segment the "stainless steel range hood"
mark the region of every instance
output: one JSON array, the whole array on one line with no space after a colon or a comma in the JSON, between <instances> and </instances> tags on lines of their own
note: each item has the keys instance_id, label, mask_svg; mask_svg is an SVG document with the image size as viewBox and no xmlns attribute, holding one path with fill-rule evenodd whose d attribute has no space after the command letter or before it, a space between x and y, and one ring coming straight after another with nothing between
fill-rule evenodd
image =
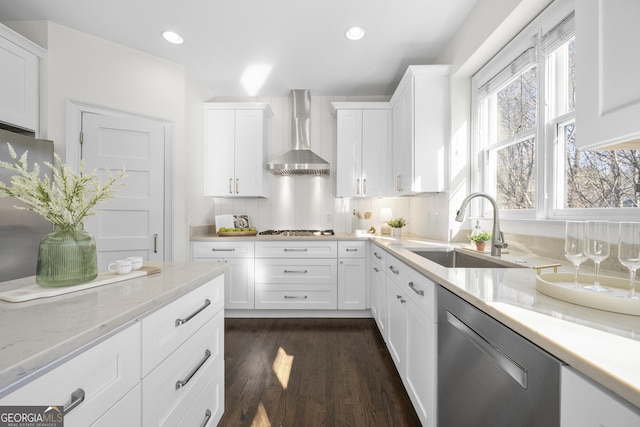
<instances>
[{"instance_id":1,"label":"stainless steel range hood","mask_svg":"<svg viewBox=\"0 0 640 427\"><path fill-rule=\"evenodd\" d=\"M266 168L276 175L329 175L330 171L330 167L329 163L311 151L310 146L310 110L311 98L309 89L295 89L291 91L292 107L292 149L281 156L267 163Z\"/></svg>"}]
</instances>

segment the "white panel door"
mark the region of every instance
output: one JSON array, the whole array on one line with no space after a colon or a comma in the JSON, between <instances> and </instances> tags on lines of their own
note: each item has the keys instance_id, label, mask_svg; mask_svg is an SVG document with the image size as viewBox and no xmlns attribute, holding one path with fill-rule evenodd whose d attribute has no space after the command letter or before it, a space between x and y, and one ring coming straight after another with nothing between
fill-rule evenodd
<instances>
[{"instance_id":1,"label":"white panel door","mask_svg":"<svg viewBox=\"0 0 640 427\"><path fill-rule=\"evenodd\" d=\"M362 162L362 195L369 197L380 197L385 195L385 182L387 178L387 149L389 137L390 121L390 110L363 110L362 115L363 130L362 131L362 146L361 150Z\"/></svg>"},{"instance_id":2,"label":"white panel door","mask_svg":"<svg viewBox=\"0 0 640 427\"><path fill-rule=\"evenodd\" d=\"M362 168L361 160L362 136L362 110L338 110L337 115L336 173L336 195L339 197L354 197L361 196L361 184L360 184Z\"/></svg>"},{"instance_id":3,"label":"white panel door","mask_svg":"<svg viewBox=\"0 0 640 427\"><path fill-rule=\"evenodd\" d=\"M86 171L98 170L99 174L104 175L106 167L116 172L124 165L128 176L124 180L125 185L119 188L116 197L99 206L99 213L85 221L85 229L93 235L96 240L99 272L106 270L109 263L115 260L130 256L142 256L144 260L164 260L164 126L162 122L138 117L115 117L84 112L82 116L82 129L83 139L81 151Z\"/></svg>"}]
</instances>

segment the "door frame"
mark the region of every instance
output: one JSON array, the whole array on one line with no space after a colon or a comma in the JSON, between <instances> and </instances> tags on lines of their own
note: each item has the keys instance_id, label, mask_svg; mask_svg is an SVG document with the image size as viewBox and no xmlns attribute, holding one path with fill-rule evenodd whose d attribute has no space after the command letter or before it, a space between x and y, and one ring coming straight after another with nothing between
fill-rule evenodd
<instances>
[{"instance_id":1,"label":"door frame","mask_svg":"<svg viewBox=\"0 0 640 427\"><path fill-rule=\"evenodd\" d=\"M66 163L75 166L77 171L80 161L80 148L79 137L82 127L82 113L90 113L118 117L134 117L157 121L163 124L164 132L164 213L163 235L164 245L164 261L171 261L173 252L172 217L172 145L173 126L172 122L166 120L108 107L95 105L72 99L67 99L66 104L67 117L66 122Z\"/></svg>"}]
</instances>

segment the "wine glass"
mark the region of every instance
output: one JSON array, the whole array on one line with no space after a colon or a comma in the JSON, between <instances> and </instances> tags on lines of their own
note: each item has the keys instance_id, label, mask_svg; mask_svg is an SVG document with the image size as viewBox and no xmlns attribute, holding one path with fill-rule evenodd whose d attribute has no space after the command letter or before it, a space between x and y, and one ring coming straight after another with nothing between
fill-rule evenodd
<instances>
[{"instance_id":1,"label":"wine glass","mask_svg":"<svg viewBox=\"0 0 640 427\"><path fill-rule=\"evenodd\" d=\"M620 222L619 227L619 245L618 258L621 264L625 266L629 269L630 277L629 292L627 297L633 299L640 299L640 298L635 295L635 274L637 269L640 268L640 223L634 222Z\"/></svg>"},{"instance_id":2,"label":"wine glass","mask_svg":"<svg viewBox=\"0 0 640 427\"><path fill-rule=\"evenodd\" d=\"M609 221L587 221L587 249L588 257L595 262L595 276L593 285L585 286L585 289L587 289L599 292L610 292L610 290L601 286L599 282L599 273L600 263L609 257L610 252L609 233Z\"/></svg>"},{"instance_id":3,"label":"wine glass","mask_svg":"<svg viewBox=\"0 0 640 427\"><path fill-rule=\"evenodd\" d=\"M564 255L574 266L574 283L576 288L580 287L578 282L579 270L579 265L588 259L586 244L586 222L582 221L566 221L565 240L565 246Z\"/></svg>"}]
</instances>

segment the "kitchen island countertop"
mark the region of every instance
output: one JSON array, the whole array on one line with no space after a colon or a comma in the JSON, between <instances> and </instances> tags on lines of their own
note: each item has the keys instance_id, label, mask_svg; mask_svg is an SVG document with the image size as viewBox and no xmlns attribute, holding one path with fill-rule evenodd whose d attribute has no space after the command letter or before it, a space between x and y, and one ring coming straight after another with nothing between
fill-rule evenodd
<instances>
[{"instance_id":1,"label":"kitchen island countertop","mask_svg":"<svg viewBox=\"0 0 640 427\"><path fill-rule=\"evenodd\" d=\"M36 376L50 369L110 336L144 316L224 273L227 264L214 262L151 262L146 265L160 267L161 273L127 280L59 296L18 303L0 302L0 397ZM22 280L0 283L0 290L7 290L27 285L26 281Z\"/></svg>"}]
</instances>

